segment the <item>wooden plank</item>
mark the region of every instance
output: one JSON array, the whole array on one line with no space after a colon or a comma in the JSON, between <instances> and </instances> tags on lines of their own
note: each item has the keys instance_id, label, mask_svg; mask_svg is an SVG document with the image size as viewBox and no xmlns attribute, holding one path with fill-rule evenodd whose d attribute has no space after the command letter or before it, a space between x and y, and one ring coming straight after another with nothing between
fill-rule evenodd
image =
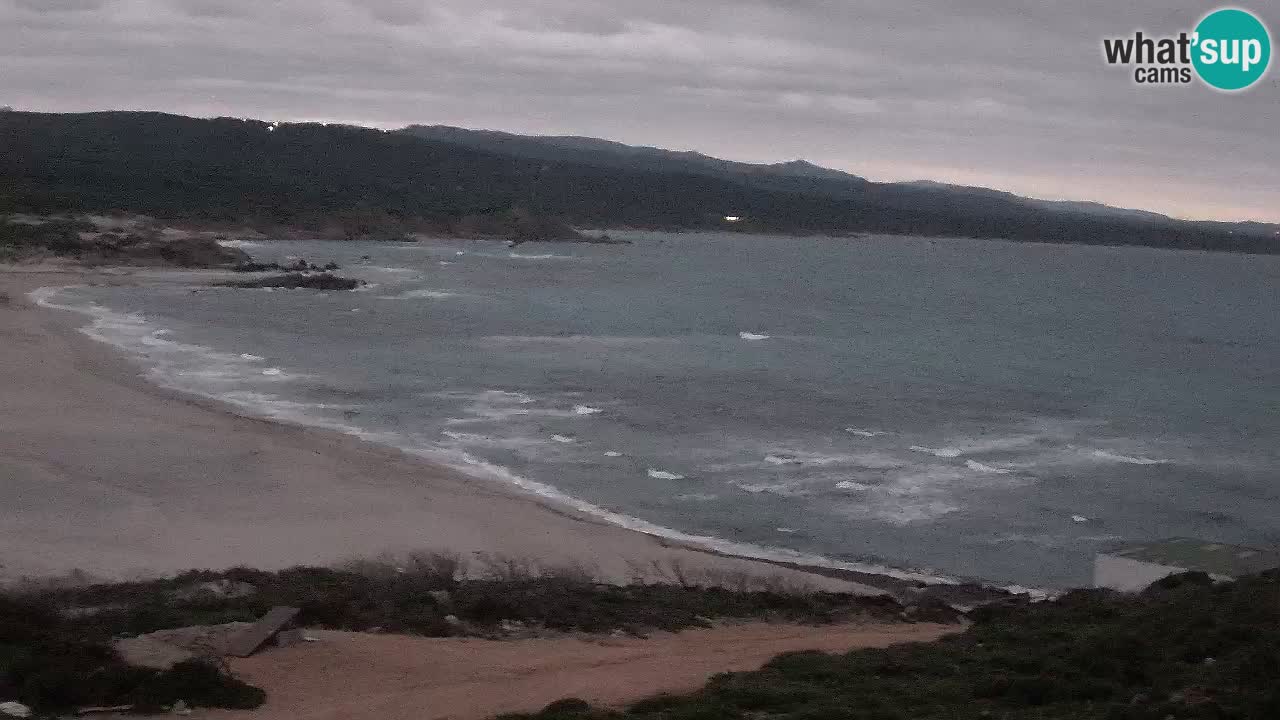
<instances>
[{"instance_id":1,"label":"wooden plank","mask_svg":"<svg viewBox=\"0 0 1280 720\"><path fill-rule=\"evenodd\" d=\"M301 611L297 608L282 606L276 606L252 625L231 638L227 645L227 654L237 657L248 657L260 648L265 642L282 629L286 625Z\"/></svg>"}]
</instances>

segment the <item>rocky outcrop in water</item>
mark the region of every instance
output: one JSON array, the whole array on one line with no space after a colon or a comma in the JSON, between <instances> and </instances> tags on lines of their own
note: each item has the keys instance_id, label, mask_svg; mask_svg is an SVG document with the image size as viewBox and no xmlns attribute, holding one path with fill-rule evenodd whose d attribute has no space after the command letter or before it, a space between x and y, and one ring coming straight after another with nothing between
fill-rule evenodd
<instances>
[{"instance_id":1,"label":"rocky outcrop in water","mask_svg":"<svg viewBox=\"0 0 1280 720\"><path fill-rule=\"evenodd\" d=\"M364 281L337 276L330 273L287 273L248 280L217 283L223 287L256 288L310 289L317 290L339 290L346 291L353 290L365 285Z\"/></svg>"}]
</instances>

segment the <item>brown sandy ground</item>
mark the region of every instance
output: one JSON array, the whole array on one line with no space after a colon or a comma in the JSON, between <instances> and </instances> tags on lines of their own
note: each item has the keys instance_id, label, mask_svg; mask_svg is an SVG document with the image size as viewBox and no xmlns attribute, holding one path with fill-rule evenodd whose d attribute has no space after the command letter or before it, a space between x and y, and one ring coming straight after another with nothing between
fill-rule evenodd
<instances>
[{"instance_id":1,"label":"brown sandy ground","mask_svg":"<svg viewBox=\"0 0 1280 720\"><path fill-rule=\"evenodd\" d=\"M958 625L910 624L857 624L826 626L775 625L754 623L685 631L678 634L658 633L649 638L544 638L510 641L361 634L329 631L309 631L317 641L270 651L232 663L238 676L268 691L267 705L253 712L199 711L198 717L220 720L418 720L478 720L506 712L535 711L556 700L574 696L598 705L619 706L663 692L682 693L701 687L713 673L756 669L781 652L804 650L838 652L910 642L928 642L963 629Z\"/></svg>"}]
</instances>

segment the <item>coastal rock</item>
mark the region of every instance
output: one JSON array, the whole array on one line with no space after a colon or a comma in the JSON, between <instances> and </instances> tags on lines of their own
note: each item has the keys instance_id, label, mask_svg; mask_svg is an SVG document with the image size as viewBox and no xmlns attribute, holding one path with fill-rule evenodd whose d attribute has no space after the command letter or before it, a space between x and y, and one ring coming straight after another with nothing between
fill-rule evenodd
<instances>
[{"instance_id":1,"label":"coastal rock","mask_svg":"<svg viewBox=\"0 0 1280 720\"><path fill-rule=\"evenodd\" d=\"M130 665L160 670L167 670L179 663L194 659L196 655L192 652L147 635L117 640L114 644L114 648L121 658Z\"/></svg>"},{"instance_id":2,"label":"coastal rock","mask_svg":"<svg viewBox=\"0 0 1280 720\"><path fill-rule=\"evenodd\" d=\"M296 289L332 290L353 290L364 285L364 281L337 276L327 272L315 274L296 272L269 276L250 280L225 282L218 285L227 287L250 288L273 288Z\"/></svg>"},{"instance_id":3,"label":"coastal rock","mask_svg":"<svg viewBox=\"0 0 1280 720\"><path fill-rule=\"evenodd\" d=\"M0 715L17 718L27 718L32 716L32 710L27 706L18 702L4 702L0 704Z\"/></svg>"}]
</instances>

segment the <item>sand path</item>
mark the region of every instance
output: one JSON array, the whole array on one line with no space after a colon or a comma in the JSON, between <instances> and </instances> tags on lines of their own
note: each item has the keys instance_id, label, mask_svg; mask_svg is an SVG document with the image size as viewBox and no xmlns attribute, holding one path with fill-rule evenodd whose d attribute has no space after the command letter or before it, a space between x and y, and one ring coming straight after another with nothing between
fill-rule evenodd
<instances>
[{"instance_id":1,"label":"sand path","mask_svg":"<svg viewBox=\"0 0 1280 720\"><path fill-rule=\"evenodd\" d=\"M557 699L574 696L601 705L618 706L662 692L688 692L702 686L714 673L755 669L782 652L812 649L835 652L907 642L931 641L962 628L953 625L855 624L817 627L752 623L672 634L658 633L650 638L538 639L500 642L472 639L434 638L313 631L319 641L266 652L233 664L240 677L267 690L268 704L254 712L201 711L198 716L223 720L382 720L483 719L500 713L537 710Z\"/></svg>"}]
</instances>

